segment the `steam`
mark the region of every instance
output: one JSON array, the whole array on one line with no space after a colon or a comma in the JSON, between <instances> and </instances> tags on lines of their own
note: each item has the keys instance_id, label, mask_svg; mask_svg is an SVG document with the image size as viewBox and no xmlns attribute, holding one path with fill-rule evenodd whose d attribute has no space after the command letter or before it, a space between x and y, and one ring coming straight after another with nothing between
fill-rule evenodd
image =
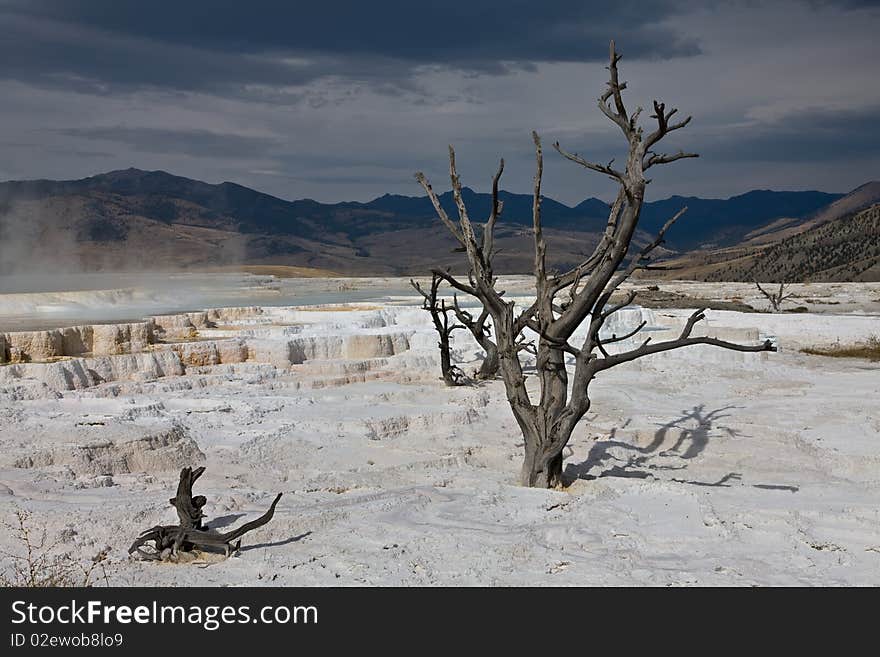
<instances>
[{"instance_id":1,"label":"steam","mask_svg":"<svg viewBox=\"0 0 880 657\"><path fill-rule=\"evenodd\" d=\"M61 215L45 212L45 203L38 201L13 201L0 204L0 292L4 286L3 279L12 274L42 274L50 276L71 272L82 271L81 255L75 236L61 220Z\"/></svg>"},{"instance_id":2,"label":"steam","mask_svg":"<svg viewBox=\"0 0 880 657\"><path fill-rule=\"evenodd\" d=\"M108 273L66 273L60 281L44 274L18 274L12 277L0 276L7 289L0 292L0 332L47 329L93 323L136 321L154 315L235 306L295 306L333 303L372 302L394 298L411 298L407 279L279 279L273 276L233 272L218 273L172 272Z\"/></svg>"},{"instance_id":3,"label":"steam","mask_svg":"<svg viewBox=\"0 0 880 657\"><path fill-rule=\"evenodd\" d=\"M183 271L192 267L235 266L246 262L249 235L215 232L207 238L192 226L169 224L138 215L136 210L127 210L125 205L115 204L112 198L94 198L82 195L61 195L38 199L0 197L0 292L22 291L20 283L11 281L9 277L26 276L31 286L43 275L46 283L34 289L51 290L69 274L92 272L116 272Z\"/></svg>"}]
</instances>

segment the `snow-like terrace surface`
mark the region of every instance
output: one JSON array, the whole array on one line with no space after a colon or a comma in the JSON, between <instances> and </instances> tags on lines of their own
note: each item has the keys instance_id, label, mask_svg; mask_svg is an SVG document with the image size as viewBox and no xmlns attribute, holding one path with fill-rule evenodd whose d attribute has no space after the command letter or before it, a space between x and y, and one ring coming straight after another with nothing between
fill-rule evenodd
<instances>
[{"instance_id":1,"label":"snow-like terrace surface","mask_svg":"<svg viewBox=\"0 0 880 657\"><path fill-rule=\"evenodd\" d=\"M239 339L252 351L244 362L186 366L171 350L104 357L107 363L66 357L56 364L0 365L0 506L7 522L17 507L34 512L52 536L63 536L61 548L85 560L106 545L111 547L110 582L117 585L256 584L286 585L577 584L880 584L880 369L867 361L820 358L798 352L803 345L858 341L879 332L877 315L708 313L706 332L776 337L778 354L740 354L700 347L661 355L603 373L592 385L593 406L565 453L565 470L572 483L565 491L530 490L515 486L523 447L500 381L449 390L439 381L435 338L426 315L415 307L370 303L335 310L274 307L219 327L199 329L199 341ZM176 520L168 501L181 465L202 460L209 469L196 486L209 500L206 510L214 526L232 527L264 511L276 492L285 492L273 522L246 537L240 556L204 566L130 562L125 550L140 529ZM679 326L691 311L627 309L615 331L645 320L658 335ZM478 348L463 331L457 331L454 357L468 369L478 365ZM103 367L104 381L71 379L64 373L77 362ZM17 551L9 532L2 532L0 550ZM169 361L139 372L148 356Z\"/></svg>"}]
</instances>

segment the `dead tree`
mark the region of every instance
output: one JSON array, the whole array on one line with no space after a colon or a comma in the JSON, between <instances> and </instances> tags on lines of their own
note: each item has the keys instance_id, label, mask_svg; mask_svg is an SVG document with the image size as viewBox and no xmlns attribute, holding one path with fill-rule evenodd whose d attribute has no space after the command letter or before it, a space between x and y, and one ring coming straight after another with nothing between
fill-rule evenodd
<instances>
[{"instance_id":1,"label":"dead tree","mask_svg":"<svg viewBox=\"0 0 880 657\"><path fill-rule=\"evenodd\" d=\"M143 531L129 549L129 554L137 552L142 558L150 560L177 560L179 552L190 552L197 548L202 549L223 549L227 557L240 548L240 538L246 533L268 523L273 517L276 506L282 495L278 494L264 515L229 532L223 533L203 527L202 522L204 515L202 509L207 501L205 496L192 496L192 486L203 473L206 468L202 467L194 469L186 467L181 470L176 496L169 500L170 504L175 507L180 521L178 525L156 526ZM149 541L153 543L149 551L144 549Z\"/></svg>"},{"instance_id":2,"label":"dead tree","mask_svg":"<svg viewBox=\"0 0 880 657\"><path fill-rule=\"evenodd\" d=\"M491 330L488 324L489 312L484 306L475 320L472 314L461 308L458 302L457 295L454 295L453 307L457 320L468 329L486 354L480 368L475 375L478 380L492 380L498 372L499 366L499 361L496 343L491 338Z\"/></svg>"},{"instance_id":3,"label":"dead tree","mask_svg":"<svg viewBox=\"0 0 880 657\"><path fill-rule=\"evenodd\" d=\"M562 484L562 453L579 421L590 408L589 385L598 374L613 367L645 356L692 345L711 345L739 351L755 352L776 350L769 341L756 345L735 344L712 337L692 336L694 326L705 317L703 308L691 314L677 338L656 342L648 339L630 344L645 322L624 335L607 338L599 334L608 318L634 301L634 291L613 302L611 297L636 270L650 268L653 250L662 243L667 229L686 211L682 209L666 223L653 241L628 260L627 255L638 223L648 181L644 174L649 168L696 156L692 153L665 154L654 150L667 134L685 127L691 118L674 123L675 109L667 110L663 102L653 102L655 127L647 135L638 124L641 108L629 115L622 96L627 84L618 80L619 57L611 41L608 86L598 99L599 110L619 127L629 148L624 168L615 169L613 160L607 164L593 163L556 145L556 150L568 160L613 179L619 185L604 232L591 255L575 267L562 273L547 271L546 247L541 218L543 155L540 137L533 132L536 160L533 200L534 275L535 301L517 313L515 303L503 299L492 270L492 241L497 214L495 205L479 240L464 203L453 148L449 149L451 183L458 214L458 223L448 217L424 174L415 175L431 200L440 220L463 247L469 268L467 282L445 271L434 271L457 290L475 296L492 317L500 363L500 369L511 409L524 438L525 455L520 478L522 486L553 487ZM540 397L534 402L528 389L519 355L523 342L518 338L526 328L536 333L538 342L534 349ZM583 325L587 329L577 347L573 342L573 333ZM569 373L567 358L573 361L573 373Z\"/></svg>"},{"instance_id":4,"label":"dead tree","mask_svg":"<svg viewBox=\"0 0 880 657\"><path fill-rule=\"evenodd\" d=\"M769 302L772 310L778 313L783 302L793 297L794 293L784 294L785 282L780 282L778 291L774 293L766 291L756 280L755 284L757 288Z\"/></svg>"},{"instance_id":5,"label":"dead tree","mask_svg":"<svg viewBox=\"0 0 880 657\"><path fill-rule=\"evenodd\" d=\"M465 326L449 322L449 313L454 308L447 307L445 299L438 299L438 292L442 279L439 275L433 274L431 283L430 292L425 292L419 284L411 279L411 285L423 298L423 309L429 312L436 331L439 337L438 345L440 352L442 378L447 386L458 386L463 384L466 378L460 368L452 363L451 358L450 338L454 330L466 328Z\"/></svg>"}]
</instances>

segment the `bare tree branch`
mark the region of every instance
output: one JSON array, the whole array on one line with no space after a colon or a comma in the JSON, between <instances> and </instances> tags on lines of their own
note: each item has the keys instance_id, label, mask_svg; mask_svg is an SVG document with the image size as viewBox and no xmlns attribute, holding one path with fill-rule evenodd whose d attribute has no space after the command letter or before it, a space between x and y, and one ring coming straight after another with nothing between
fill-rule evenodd
<instances>
[{"instance_id":1,"label":"bare tree branch","mask_svg":"<svg viewBox=\"0 0 880 657\"><path fill-rule=\"evenodd\" d=\"M607 89L600 97L598 103L600 109L605 115L619 126L628 139L632 133L632 127L622 97L622 92L627 86L626 82L620 83L619 80L617 64L621 60L622 56L616 53L614 40L611 40L609 48L609 79ZM615 108L613 109L609 106L608 101L613 98Z\"/></svg>"},{"instance_id":2,"label":"bare tree branch","mask_svg":"<svg viewBox=\"0 0 880 657\"><path fill-rule=\"evenodd\" d=\"M681 159L692 158L697 158L700 156L695 153L687 153L680 151L677 153L672 155L651 153L643 163L643 170L646 170L655 165L671 163Z\"/></svg>"},{"instance_id":3,"label":"bare tree branch","mask_svg":"<svg viewBox=\"0 0 880 657\"><path fill-rule=\"evenodd\" d=\"M664 242L665 234L671 227L687 210L687 205L678 211L675 215L668 220L658 232L653 241L644 247L638 255L632 259L629 265L622 273L618 274L612 282L606 288L606 292L613 292L637 270L650 268L649 261L649 256L658 246Z\"/></svg>"},{"instance_id":4,"label":"bare tree branch","mask_svg":"<svg viewBox=\"0 0 880 657\"><path fill-rule=\"evenodd\" d=\"M613 243L614 237L618 227L620 214L625 200L625 193L622 188L611 207L605 231L590 257L585 260L567 272L551 280L550 284L554 294L559 291L571 286L570 297L573 302L577 294L577 286L583 276L590 273L607 253Z\"/></svg>"},{"instance_id":5,"label":"bare tree branch","mask_svg":"<svg viewBox=\"0 0 880 657\"><path fill-rule=\"evenodd\" d=\"M497 346L491 338L491 330L488 325L489 312L484 306L475 321L472 314L460 307L457 296L453 296L453 309L459 322L467 328L485 353L484 360L477 374L477 378L483 380L494 378L498 371L499 363Z\"/></svg>"},{"instance_id":6,"label":"bare tree branch","mask_svg":"<svg viewBox=\"0 0 880 657\"><path fill-rule=\"evenodd\" d=\"M600 341L605 345L611 344L627 340L639 333L647 324L647 320L643 320L637 327L623 335L619 336L613 334L611 338Z\"/></svg>"},{"instance_id":7,"label":"bare tree branch","mask_svg":"<svg viewBox=\"0 0 880 657\"><path fill-rule=\"evenodd\" d=\"M485 259L490 260L494 245L494 231L497 220L503 209L503 202L498 199L498 190L499 182L504 170L504 161L503 157L500 161L499 167L492 181L492 204L489 217L484 227L482 249Z\"/></svg>"},{"instance_id":8,"label":"bare tree branch","mask_svg":"<svg viewBox=\"0 0 880 657\"><path fill-rule=\"evenodd\" d=\"M731 350L743 352L759 352L768 351L775 352L776 348L769 339L758 345L745 345L722 340L712 337L690 337L695 324L705 318L705 309L701 309L694 312L689 318L681 334L678 339L651 344L645 342L640 348L608 356L595 362L593 366L596 372L649 355L688 346L703 344L720 347Z\"/></svg>"},{"instance_id":9,"label":"bare tree branch","mask_svg":"<svg viewBox=\"0 0 880 657\"><path fill-rule=\"evenodd\" d=\"M658 126L644 141L644 151L646 152L664 137L671 132L683 128L690 122L692 117L689 116L682 121L670 124L669 121L678 110L674 108L666 112L664 103L655 100L653 103L654 113L650 117L656 119ZM697 155L689 155L693 157Z\"/></svg>"},{"instance_id":10,"label":"bare tree branch","mask_svg":"<svg viewBox=\"0 0 880 657\"><path fill-rule=\"evenodd\" d=\"M541 286L546 280L546 243L544 239L541 221L541 189L543 170L543 153L540 139L537 133L533 131L532 136L535 147L536 157L536 171L534 179L533 206L533 231L535 255L534 272L536 283Z\"/></svg>"},{"instance_id":11,"label":"bare tree branch","mask_svg":"<svg viewBox=\"0 0 880 657\"><path fill-rule=\"evenodd\" d=\"M464 246L464 238L460 231L452 221L448 217L431 185L422 172L417 172L415 176L417 180L426 192L432 203L438 216L453 236Z\"/></svg>"},{"instance_id":12,"label":"bare tree branch","mask_svg":"<svg viewBox=\"0 0 880 657\"><path fill-rule=\"evenodd\" d=\"M614 160L612 160L606 165L589 162L575 153L570 153L564 150L557 140L554 144L554 148L565 158L593 171L609 176L618 181L624 181L624 175L612 167Z\"/></svg>"}]
</instances>

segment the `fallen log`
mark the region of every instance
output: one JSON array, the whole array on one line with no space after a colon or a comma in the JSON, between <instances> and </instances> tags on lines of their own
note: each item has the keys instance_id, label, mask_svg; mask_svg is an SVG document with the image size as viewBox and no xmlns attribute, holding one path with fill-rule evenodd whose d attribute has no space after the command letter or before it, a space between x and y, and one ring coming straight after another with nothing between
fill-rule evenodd
<instances>
[{"instance_id":1,"label":"fallen log","mask_svg":"<svg viewBox=\"0 0 880 657\"><path fill-rule=\"evenodd\" d=\"M160 525L144 530L132 544L128 554L136 553L141 557L148 560L177 560L180 552L191 552L196 549L207 550L214 548L222 548L228 557L239 549L241 544L240 538L246 533L268 523L273 517L276 506L282 495L281 492L276 496L266 513L236 529L224 533L211 529L205 529L201 523L204 516L202 509L207 501L205 496L192 496L192 486L203 473L206 468L202 467L194 469L185 466L181 472L176 496L169 499L170 504L177 509L180 525ZM150 541L153 545L147 546Z\"/></svg>"}]
</instances>

